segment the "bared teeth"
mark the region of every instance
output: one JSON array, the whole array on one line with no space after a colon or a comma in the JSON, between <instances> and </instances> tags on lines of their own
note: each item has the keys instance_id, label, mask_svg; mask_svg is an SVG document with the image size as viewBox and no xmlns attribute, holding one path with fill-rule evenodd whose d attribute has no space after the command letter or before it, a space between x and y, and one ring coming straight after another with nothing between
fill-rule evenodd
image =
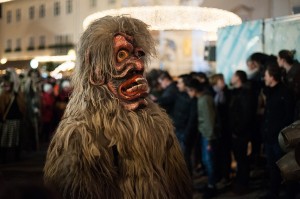
<instances>
[{"instance_id":1,"label":"bared teeth","mask_svg":"<svg viewBox=\"0 0 300 199\"><path fill-rule=\"evenodd\" d=\"M142 90L147 91L148 89L148 85L146 84L140 84L135 86L134 86L126 90L126 92L134 92L140 90Z\"/></svg>"},{"instance_id":2,"label":"bared teeth","mask_svg":"<svg viewBox=\"0 0 300 199\"><path fill-rule=\"evenodd\" d=\"M146 82L146 79L144 78L138 78L134 81L138 83L138 84L142 84Z\"/></svg>"}]
</instances>

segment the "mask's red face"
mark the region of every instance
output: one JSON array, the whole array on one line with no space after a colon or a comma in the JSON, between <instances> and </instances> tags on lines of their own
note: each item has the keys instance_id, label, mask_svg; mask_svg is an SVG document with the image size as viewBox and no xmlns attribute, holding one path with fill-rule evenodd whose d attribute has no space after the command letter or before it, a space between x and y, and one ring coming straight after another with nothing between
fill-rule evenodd
<instances>
[{"instance_id":1,"label":"mask's red face","mask_svg":"<svg viewBox=\"0 0 300 199\"><path fill-rule=\"evenodd\" d=\"M146 98L148 94L148 84L144 76L144 58L145 54L142 48L135 45L133 37L132 37L123 33L118 33L114 38L114 48L115 66L116 72L108 82L108 87L111 92L117 97L125 108L129 110L134 110L140 107L140 108L147 105Z\"/></svg>"}]
</instances>

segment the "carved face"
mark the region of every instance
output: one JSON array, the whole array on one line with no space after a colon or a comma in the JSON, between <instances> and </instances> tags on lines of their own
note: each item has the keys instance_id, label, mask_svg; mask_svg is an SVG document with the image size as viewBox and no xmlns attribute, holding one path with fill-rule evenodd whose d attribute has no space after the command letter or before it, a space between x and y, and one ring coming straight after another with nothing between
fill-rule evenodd
<instances>
[{"instance_id":1,"label":"carved face","mask_svg":"<svg viewBox=\"0 0 300 199\"><path fill-rule=\"evenodd\" d=\"M144 58L145 54L142 48L138 47L135 43L133 37L122 33L118 33L114 38L114 45L113 49L114 53L116 74L113 74L112 78L108 82L108 87L111 92L117 97L125 108L129 110L134 110L143 107L147 105L147 101L145 99L148 94L148 84L144 76Z\"/></svg>"}]
</instances>

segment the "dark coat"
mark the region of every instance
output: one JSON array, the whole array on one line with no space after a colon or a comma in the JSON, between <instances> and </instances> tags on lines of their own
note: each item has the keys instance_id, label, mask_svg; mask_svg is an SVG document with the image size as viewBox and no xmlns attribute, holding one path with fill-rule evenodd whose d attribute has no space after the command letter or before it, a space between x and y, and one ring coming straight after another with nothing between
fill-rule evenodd
<instances>
[{"instance_id":1,"label":"dark coat","mask_svg":"<svg viewBox=\"0 0 300 199\"><path fill-rule=\"evenodd\" d=\"M185 131L185 144L192 146L195 141L196 137L196 136L198 132L198 115L197 102L197 98L192 98L190 104L189 109L188 120L186 124L184 125L186 126Z\"/></svg>"},{"instance_id":2,"label":"dark coat","mask_svg":"<svg viewBox=\"0 0 300 199\"><path fill-rule=\"evenodd\" d=\"M253 106L257 108L258 106L259 95L260 95L262 90L264 86L263 77L263 72L261 71L257 71L249 77L249 83L253 93L255 101L254 99L253 101L254 105Z\"/></svg>"},{"instance_id":3,"label":"dark coat","mask_svg":"<svg viewBox=\"0 0 300 199\"><path fill-rule=\"evenodd\" d=\"M216 115L216 130L220 133L221 137L226 137L230 135L229 126L229 111L230 95L230 91L227 86L222 90L224 97L223 101L217 101L215 98Z\"/></svg>"},{"instance_id":4,"label":"dark coat","mask_svg":"<svg viewBox=\"0 0 300 199\"><path fill-rule=\"evenodd\" d=\"M191 100L187 93L185 92L178 92L175 98L174 106L172 110L171 111L171 115L170 113L172 120L173 120L176 131L179 130L179 131L183 131L186 127L189 117L190 106L191 104Z\"/></svg>"},{"instance_id":5,"label":"dark coat","mask_svg":"<svg viewBox=\"0 0 300 199\"><path fill-rule=\"evenodd\" d=\"M15 110L12 112L16 112L15 108L16 109L18 109L18 111L21 115L21 117L22 119L25 115L26 108L25 103L24 96L22 92L17 92L19 93L15 93L15 98L17 106L18 107L11 107L11 110ZM4 91L6 92L2 92L0 96L0 121L2 120L8 106L10 102L11 98L11 93ZM17 117L15 116L9 115L11 113L8 113L8 116L7 119L20 119L18 115Z\"/></svg>"},{"instance_id":6,"label":"dark coat","mask_svg":"<svg viewBox=\"0 0 300 199\"><path fill-rule=\"evenodd\" d=\"M229 105L229 127L231 132L234 137L245 137L243 138L249 137L249 130L251 126L253 123L254 118L253 117L253 111L257 110L253 107L253 101L254 96L251 90L247 87L240 87L242 88L237 88L232 90L231 93L231 97Z\"/></svg>"},{"instance_id":7,"label":"dark coat","mask_svg":"<svg viewBox=\"0 0 300 199\"><path fill-rule=\"evenodd\" d=\"M292 67L286 74L284 78L284 82L288 88L292 93L294 95L298 97L299 97L300 89L300 64L298 63L294 63Z\"/></svg>"},{"instance_id":8,"label":"dark coat","mask_svg":"<svg viewBox=\"0 0 300 199\"><path fill-rule=\"evenodd\" d=\"M174 106L176 97L178 93L179 92L175 82L173 82L166 88L164 90L162 94L157 100L158 104L163 108L165 109L168 114L169 115L170 115Z\"/></svg>"},{"instance_id":9,"label":"dark coat","mask_svg":"<svg viewBox=\"0 0 300 199\"><path fill-rule=\"evenodd\" d=\"M266 97L266 102L263 123L262 130L263 138L266 143L277 143L279 133L283 128L287 126L293 122L293 112L294 110L292 97L287 87L281 83L279 83L274 87L268 87L264 88L264 93Z\"/></svg>"}]
</instances>

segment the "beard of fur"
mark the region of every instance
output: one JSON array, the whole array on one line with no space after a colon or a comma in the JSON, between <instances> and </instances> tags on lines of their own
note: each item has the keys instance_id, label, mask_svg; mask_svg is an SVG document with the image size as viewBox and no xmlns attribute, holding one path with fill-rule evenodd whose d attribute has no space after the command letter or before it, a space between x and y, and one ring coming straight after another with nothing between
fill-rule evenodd
<instances>
[{"instance_id":1,"label":"beard of fur","mask_svg":"<svg viewBox=\"0 0 300 199\"><path fill-rule=\"evenodd\" d=\"M78 102L80 98L78 94L71 97L64 116L52 140L48 151L45 169L45 182L60 192L66 198L179 198L191 198L191 181L181 152L173 131L173 127L168 115L150 100L146 108L135 111L129 111L122 108L117 99L112 96L105 85L100 88L93 88L98 100L86 101L84 106L80 108ZM113 153L112 147L117 149L118 155L116 167L116 158Z\"/></svg>"}]
</instances>

